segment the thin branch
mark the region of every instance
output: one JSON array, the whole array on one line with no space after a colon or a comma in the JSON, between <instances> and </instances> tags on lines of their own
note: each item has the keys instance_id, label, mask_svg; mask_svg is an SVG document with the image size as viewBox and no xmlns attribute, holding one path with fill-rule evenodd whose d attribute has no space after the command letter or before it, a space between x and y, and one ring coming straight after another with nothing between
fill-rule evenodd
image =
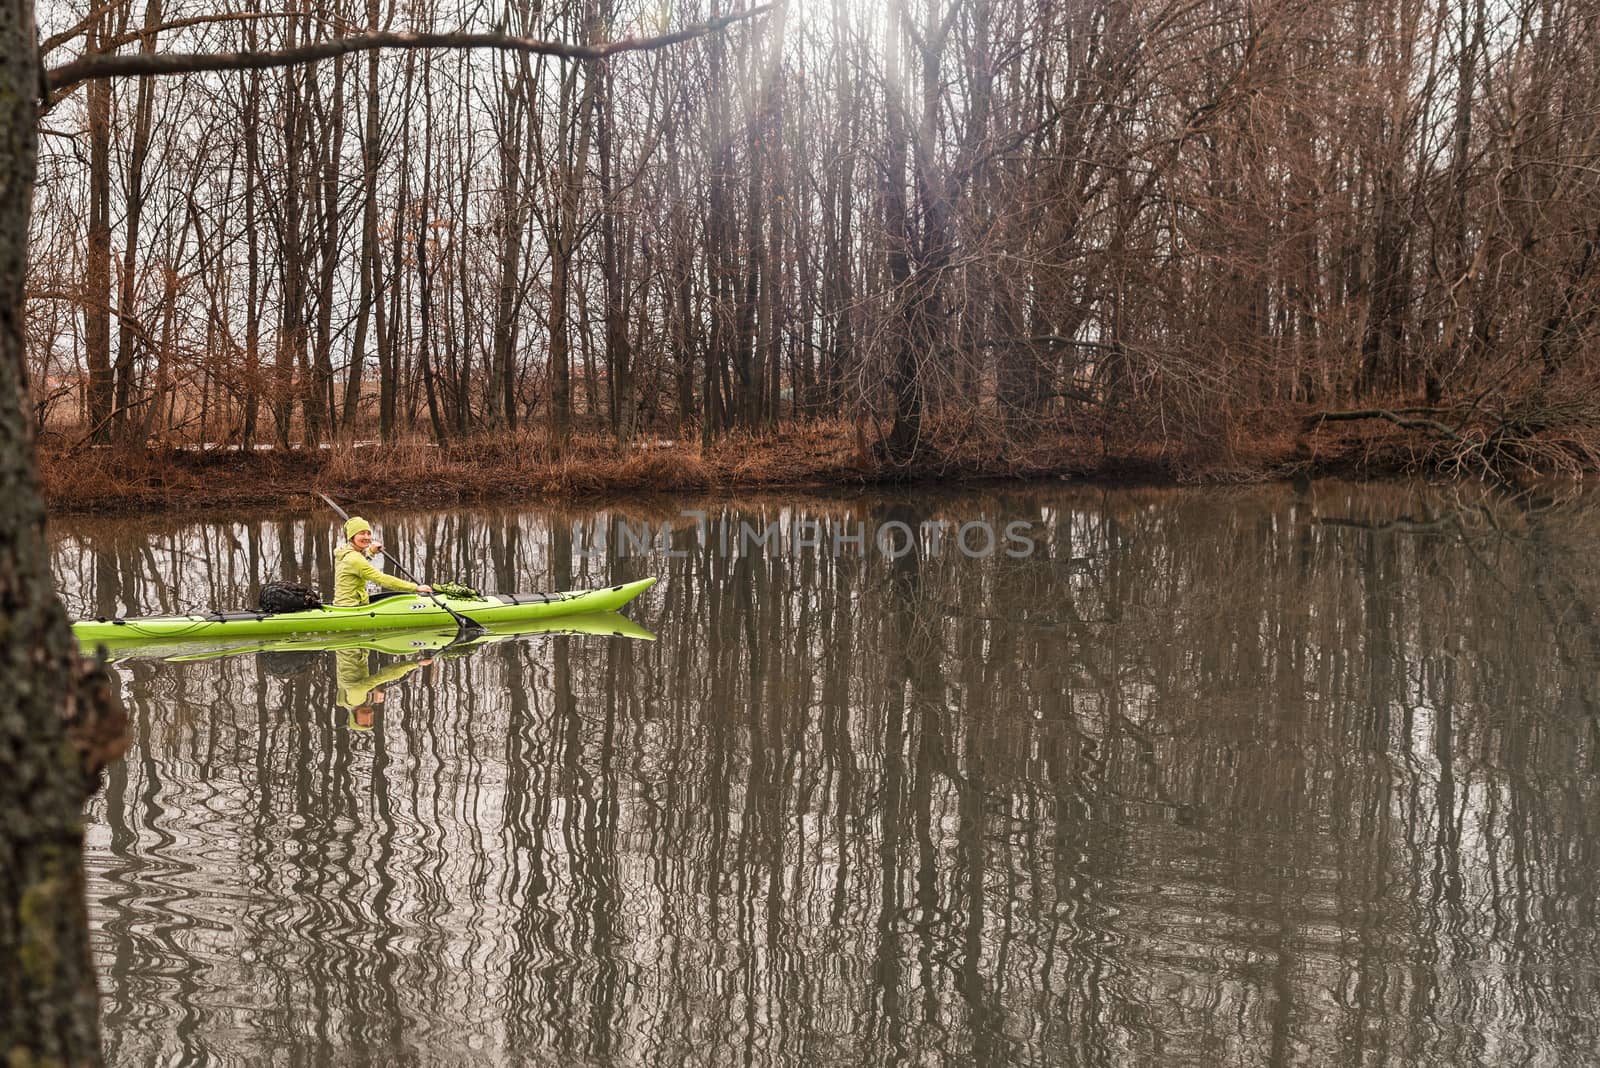
<instances>
[{"instance_id":1,"label":"thin branch","mask_svg":"<svg viewBox=\"0 0 1600 1068\"><path fill-rule=\"evenodd\" d=\"M105 43L96 55L101 55L139 40L147 35L209 24L250 20L280 19L286 17L280 12L242 12L193 17L165 23L146 29L142 27L124 34ZM113 0L109 5L95 10L91 15L68 31L54 35L42 43L39 52L43 55L69 42L84 32L91 21L119 5L123 0Z\"/></svg>"},{"instance_id":2,"label":"thin branch","mask_svg":"<svg viewBox=\"0 0 1600 1068\"><path fill-rule=\"evenodd\" d=\"M39 47L39 54L43 56L83 33L97 20L116 8L122 0L108 0L108 2L95 6L77 23L68 29L45 39Z\"/></svg>"},{"instance_id":3,"label":"thin branch","mask_svg":"<svg viewBox=\"0 0 1600 1068\"><path fill-rule=\"evenodd\" d=\"M598 60L617 53L655 50L717 32L733 24L768 12L772 5L766 4L652 37L630 37L595 45L582 45L505 34L451 32L447 33L381 32L334 38L276 51L173 54L87 55L48 70L46 76L52 95L83 82L101 78L198 73L204 71L259 70L311 62L351 53L382 49L498 49L581 60Z\"/></svg>"},{"instance_id":4,"label":"thin branch","mask_svg":"<svg viewBox=\"0 0 1600 1068\"><path fill-rule=\"evenodd\" d=\"M46 290L26 290L24 296L26 301L47 300L68 302L86 309L97 306L97 302L93 301L82 291L50 289ZM115 306L106 306L110 314L126 325L142 341L152 349L156 347L156 342L149 330L131 313L127 313Z\"/></svg>"},{"instance_id":5,"label":"thin branch","mask_svg":"<svg viewBox=\"0 0 1600 1068\"><path fill-rule=\"evenodd\" d=\"M106 426L123 413L137 409L164 395L171 390L170 385L167 390L155 390L144 396L114 409L91 427L88 431L67 448L65 455L70 456L74 455Z\"/></svg>"},{"instance_id":6,"label":"thin branch","mask_svg":"<svg viewBox=\"0 0 1600 1068\"><path fill-rule=\"evenodd\" d=\"M971 349L1045 346L1072 347L1094 349L1111 352L1126 347L1111 343L1078 339L1050 334L1021 337L992 337L978 339L970 344Z\"/></svg>"}]
</instances>

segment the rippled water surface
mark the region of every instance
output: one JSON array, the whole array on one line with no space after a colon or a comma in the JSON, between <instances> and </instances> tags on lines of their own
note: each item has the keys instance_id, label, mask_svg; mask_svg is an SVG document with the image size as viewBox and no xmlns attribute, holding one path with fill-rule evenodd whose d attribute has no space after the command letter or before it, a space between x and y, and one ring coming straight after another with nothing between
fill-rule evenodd
<instances>
[{"instance_id":1,"label":"rippled water surface","mask_svg":"<svg viewBox=\"0 0 1600 1068\"><path fill-rule=\"evenodd\" d=\"M593 511L370 512L385 540L420 571L500 589L576 588L657 574L662 580L626 613L657 636L537 635L421 658L414 652L288 652L118 663L134 744L89 808L90 898L112 1064L756 1064L1570 1064L1592 1062L1600 1037L1600 779L1596 773L1600 516L1583 497L1509 500L1434 490L1321 484L1222 491L989 490L956 494L703 502L701 522L660 505ZM55 523L57 581L73 615L243 606L272 577L329 585L334 524L303 516Z\"/></svg>"}]
</instances>

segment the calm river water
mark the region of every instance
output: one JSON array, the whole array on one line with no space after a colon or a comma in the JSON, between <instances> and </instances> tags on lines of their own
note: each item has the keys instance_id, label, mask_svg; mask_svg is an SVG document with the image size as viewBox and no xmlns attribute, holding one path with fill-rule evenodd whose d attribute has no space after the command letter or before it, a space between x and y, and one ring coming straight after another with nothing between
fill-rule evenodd
<instances>
[{"instance_id":1,"label":"calm river water","mask_svg":"<svg viewBox=\"0 0 1600 1068\"><path fill-rule=\"evenodd\" d=\"M656 574L662 581L625 613L657 637L529 636L434 659L360 652L353 670L385 694L365 731L352 709L349 654L309 652L118 664L133 746L88 808L90 893L108 1059L114 1065L1592 1064L1600 1038L1600 628L1600 510L1580 496L1504 501L1476 491L1316 485L1166 491L1014 487L944 494L700 502L703 520L664 504L581 511L365 512L414 569L495 589L579 588ZM329 584L334 523L301 515L215 522L62 520L52 526L59 587L73 615L245 606L270 578Z\"/></svg>"}]
</instances>

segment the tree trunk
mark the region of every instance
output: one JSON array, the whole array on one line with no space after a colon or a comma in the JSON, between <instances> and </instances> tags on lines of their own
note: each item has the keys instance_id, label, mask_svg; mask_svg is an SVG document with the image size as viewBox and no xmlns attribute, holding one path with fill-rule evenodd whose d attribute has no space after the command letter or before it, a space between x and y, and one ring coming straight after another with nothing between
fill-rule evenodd
<instances>
[{"instance_id":1,"label":"tree trunk","mask_svg":"<svg viewBox=\"0 0 1600 1068\"><path fill-rule=\"evenodd\" d=\"M345 119L344 98L345 56L333 59L333 93L320 125L321 208L318 231L318 254L321 260L316 292L317 310L311 362L312 373L304 401L308 443L316 443L335 427L338 416L334 398L334 374L332 364L332 316L335 297L335 280L340 258L341 215L339 190Z\"/></svg>"},{"instance_id":2,"label":"tree trunk","mask_svg":"<svg viewBox=\"0 0 1600 1068\"><path fill-rule=\"evenodd\" d=\"M631 353L627 327L628 302L624 274L626 257L619 251L617 233L620 214L616 200L614 165L614 124L611 76L609 68L601 71L600 99L597 108L597 150L600 168L600 192L602 200L602 263L605 297L605 325L609 412L613 432L618 442L627 443L632 437L632 414Z\"/></svg>"},{"instance_id":3,"label":"tree trunk","mask_svg":"<svg viewBox=\"0 0 1600 1068\"><path fill-rule=\"evenodd\" d=\"M674 370L677 388L676 433L681 437L686 432L695 412L695 354L691 327L694 265L693 246L680 213L674 213L677 217L669 236L671 241L670 265L663 273L662 305L667 308ZM676 138L667 138L669 193L674 204L686 204L681 158Z\"/></svg>"},{"instance_id":4,"label":"tree trunk","mask_svg":"<svg viewBox=\"0 0 1600 1068\"><path fill-rule=\"evenodd\" d=\"M36 109L40 88L33 9L28 0L0 1L0 500L0 614L7 634L0 644L0 1062L10 1065L98 1065L97 1001L84 897L81 809L86 789L64 727L74 653L66 617L53 589L29 423L21 402L25 395L23 298L29 216L37 161Z\"/></svg>"},{"instance_id":5,"label":"tree trunk","mask_svg":"<svg viewBox=\"0 0 1600 1068\"><path fill-rule=\"evenodd\" d=\"M84 332L88 378L88 417L95 443L108 442L114 401L110 354L110 326L112 293L109 208L110 188L110 82L101 78L86 86L86 101L89 148L89 203L84 288ZM102 14L90 31L88 45L91 50L104 47L109 15Z\"/></svg>"},{"instance_id":6,"label":"tree trunk","mask_svg":"<svg viewBox=\"0 0 1600 1068\"><path fill-rule=\"evenodd\" d=\"M783 292L783 219L785 209L783 95L782 71L787 5L779 5L770 20L771 36L767 43L768 60L763 79L761 129L763 157L766 173L760 177L767 186L766 244L760 255L762 264L760 297L757 312L755 396L752 425L776 426L779 412ZM756 218L756 204L751 202L752 219ZM758 251L752 248L753 259Z\"/></svg>"},{"instance_id":7,"label":"tree trunk","mask_svg":"<svg viewBox=\"0 0 1600 1068\"><path fill-rule=\"evenodd\" d=\"M246 339L240 438L242 450L248 452L254 445L261 391L260 356L261 287L260 282L260 237L257 226L256 191L260 176L259 150L260 72L251 72L247 78L248 86L243 126L245 154L246 190L244 199L247 252ZM255 29L247 27L247 34L253 36Z\"/></svg>"},{"instance_id":8,"label":"tree trunk","mask_svg":"<svg viewBox=\"0 0 1600 1068\"><path fill-rule=\"evenodd\" d=\"M473 295L477 280L472 271L468 251L472 243L468 240L473 169L464 159L460 165L459 200L452 222L452 249L456 257L457 302L459 309L459 327L452 331L453 344L460 344L461 370L455 412L456 435L465 436L471 429L472 418L471 401L472 367L478 333L475 321ZM489 371L484 406L488 418L496 407L495 384L491 368L485 368ZM471 144L474 137L471 111L463 105L458 122L465 131L464 143ZM470 79L470 73L461 75Z\"/></svg>"},{"instance_id":9,"label":"tree trunk","mask_svg":"<svg viewBox=\"0 0 1600 1068\"><path fill-rule=\"evenodd\" d=\"M899 336L890 341L891 349L888 386L893 422L887 442L889 462L898 464L910 461L919 439L923 396L918 365L920 351L915 329L920 318L916 305L921 301L916 292L922 280L913 279L910 262L910 230L907 214L905 177L909 147L900 52L902 5L896 1L885 21L887 83L895 97L886 103L887 164L883 189L883 207L889 281L895 302L902 308Z\"/></svg>"},{"instance_id":10,"label":"tree trunk","mask_svg":"<svg viewBox=\"0 0 1600 1068\"><path fill-rule=\"evenodd\" d=\"M742 249L744 271L737 309L737 330L734 343L735 396L733 402L738 425L746 429L754 429L760 424L765 391L762 365L757 340L758 329L757 314L763 283L763 255L762 225L765 220L765 178L766 161L764 133L758 120L749 126L746 165L749 171L745 224L745 238Z\"/></svg>"},{"instance_id":11,"label":"tree trunk","mask_svg":"<svg viewBox=\"0 0 1600 1068\"><path fill-rule=\"evenodd\" d=\"M531 152L525 152L522 143L524 114L535 111L535 85L528 57L518 57L515 78L502 72L502 95L508 102L499 139L501 183L499 274L493 331L489 392L486 405L489 426L515 427L515 366L519 329L524 230L527 209L522 177Z\"/></svg>"},{"instance_id":12,"label":"tree trunk","mask_svg":"<svg viewBox=\"0 0 1600 1068\"><path fill-rule=\"evenodd\" d=\"M292 66L285 75L283 94L283 140L286 163L279 221L281 285L279 323L274 369L272 405L275 437L280 450L290 446L296 372L304 370L306 347L305 310L305 272L302 233L302 153L306 105L300 86L310 75ZM292 17L287 24L287 46L294 47L297 23Z\"/></svg>"},{"instance_id":13,"label":"tree trunk","mask_svg":"<svg viewBox=\"0 0 1600 1068\"><path fill-rule=\"evenodd\" d=\"M1362 349L1362 367L1359 391L1362 396L1385 394L1399 388L1403 379L1405 323L1409 285L1405 225L1399 205L1398 183L1391 169L1386 168L1379 178L1377 216L1372 255L1373 266L1366 327Z\"/></svg>"},{"instance_id":14,"label":"tree trunk","mask_svg":"<svg viewBox=\"0 0 1600 1068\"><path fill-rule=\"evenodd\" d=\"M702 395L702 445L709 445L730 423L729 415L736 401L723 386L733 346L734 230L728 185L733 168L727 94L715 91L709 104L707 156L710 166L705 225L706 269L710 292L710 330L705 353ZM727 80L724 42L716 37L708 47L712 86L724 86Z\"/></svg>"},{"instance_id":15,"label":"tree trunk","mask_svg":"<svg viewBox=\"0 0 1600 1068\"><path fill-rule=\"evenodd\" d=\"M571 342L569 334L569 314L571 261L577 244L581 187L586 170L592 132L594 107L600 76L598 61L587 60L573 66L563 86L562 102L571 103L573 82L581 76L584 84L576 110L575 146L569 152L563 137L560 155L558 202L553 228L552 266L547 326L550 349L550 376L548 433L551 449L559 451L565 444L571 431ZM592 6L586 5L584 14L583 41L592 41L597 28ZM562 107L562 126L566 128L568 109Z\"/></svg>"},{"instance_id":16,"label":"tree trunk","mask_svg":"<svg viewBox=\"0 0 1600 1068\"><path fill-rule=\"evenodd\" d=\"M411 124L402 124L399 165L400 187L392 215L392 268L390 278L381 278L383 251L375 253L372 263L376 301L374 318L379 377L379 431L381 440L386 443L394 440L398 418L401 317L405 304L402 291L406 221L410 191ZM409 113L414 99L415 73L415 53L407 56L402 97L402 113ZM386 295L386 290L391 284L394 290ZM393 312L392 317L386 317L386 309Z\"/></svg>"},{"instance_id":17,"label":"tree trunk","mask_svg":"<svg viewBox=\"0 0 1600 1068\"><path fill-rule=\"evenodd\" d=\"M425 67L423 76L425 125L423 132L423 186L416 235L416 257L419 306L419 327L417 353L430 423L435 441L444 446L448 437L442 417L432 355L435 334L431 323L433 286L429 264L429 247L432 234L433 170L432 85L431 64Z\"/></svg>"},{"instance_id":18,"label":"tree trunk","mask_svg":"<svg viewBox=\"0 0 1600 1068\"><path fill-rule=\"evenodd\" d=\"M133 316L137 290L138 252L141 221L145 200L143 177L150 144L154 101L154 80L148 77L139 79L136 97L133 138L126 176L124 243L117 309L119 321L117 355L114 377L114 403L113 438L128 439L133 437L132 428L136 425L146 425L147 421L136 424L132 410L138 346L148 344L148 337L140 338ZM146 6L141 52L153 55L157 28L162 18L160 0L151 0Z\"/></svg>"},{"instance_id":19,"label":"tree trunk","mask_svg":"<svg viewBox=\"0 0 1600 1068\"><path fill-rule=\"evenodd\" d=\"M365 122L362 146L362 177L363 189L362 234L355 333L346 380L340 425L343 433L352 434L359 408L366 354L369 318L374 311L374 297L379 294L376 262L381 255L377 232L377 201L376 197L378 155L381 150L378 103L379 52L368 52L365 92ZM368 0L367 8L369 29L376 31L378 27L378 9L376 0Z\"/></svg>"}]
</instances>

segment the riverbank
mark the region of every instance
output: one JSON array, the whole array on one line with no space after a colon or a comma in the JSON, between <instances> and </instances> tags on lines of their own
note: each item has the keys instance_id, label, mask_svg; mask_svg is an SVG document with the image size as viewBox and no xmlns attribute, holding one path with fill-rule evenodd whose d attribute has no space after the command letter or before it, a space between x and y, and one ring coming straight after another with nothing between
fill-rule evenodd
<instances>
[{"instance_id":1,"label":"riverbank","mask_svg":"<svg viewBox=\"0 0 1600 1068\"><path fill-rule=\"evenodd\" d=\"M88 448L40 451L42 490L52 514L119 514L281 504L318 490L351 502L423 506L521 500L587 500L661 493L841 488L911 482L953 482L1009 478L1052 478L1129 483L1235 483L1336 475L1377 477L1441 469L1439 449L1410 429L1382 420L1309 424L1303 414L1278 412L1242 419L1227 441L1199 443L1178 439L1162 442L1095 434L1018 443L975 431L937 434L910 465L896 468L880 459L881 450L864 427L842 421L789 426L763 435L733 434L709 446L647 435L627 449L604 437L576 437L559 458L551 458L540 434L525 434L468 440L441 447L425 440L343 443L318 449Z\"/></svg>"}]
</instances>

